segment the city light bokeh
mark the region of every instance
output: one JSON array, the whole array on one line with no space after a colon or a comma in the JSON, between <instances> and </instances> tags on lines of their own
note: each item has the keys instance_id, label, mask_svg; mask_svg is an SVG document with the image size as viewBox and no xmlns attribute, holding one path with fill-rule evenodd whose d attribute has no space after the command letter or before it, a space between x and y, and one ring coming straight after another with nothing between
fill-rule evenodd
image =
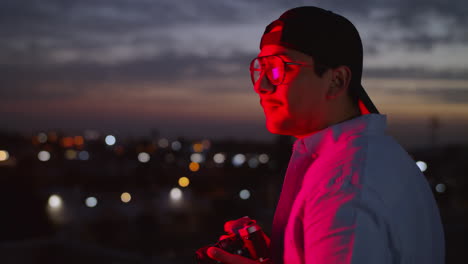
<instances>
[{"instance_id":1,"label":"city light bokeh","mask_svg":"<svg viewBox=\"0 0 468 264\"><path fill-rule=\"evenodd\" d=\"M196 163L202 163L204 160L204 158L202 154L200 153L193 153L190 157L191 162Z\"/></svg>"},{"instance_id":2,"label":"city light bokeh","mask_svg":"<svg viewBox=\"0 0 468 264\"><path fill-rule=\"evenodd\" d=\"M97 198L92 196L87 198L86 198L85 202L86 206L92 208L97 206L98 202Z\"/></svg>"},{"instance_id":3,"label":"city light bokeh","mask_svg":"<svg viewBox=\"0 0 468 264\"><path fill-rule=\"evenodd\" d=\"M145 233L153 226L164 229L160 233L169 236L169 230L176 228L182 237L189 232L201 236L197 230L206 230L213 225L222 227L221 223L231 215L248 215L266 222L275 208L276 196L279 192L289 159L288 150L292 150L293 138L283 137L273 144L253 142L243 145L236 142L180 139L174 141L164 137L133 139L124 138L110 147L105 140L108 135L95 131L94 137L74 133L70 135L44 131L40 142L36 132L21 148L5 145L0 147L0 169L12 172L11 168L30 166L31 181L43 185L38 195L43 195L41 207L51 224L58 230L67 230L77 223L83 228L89 228L86 221L108 221L105 226L115 223L128 223L117 228L131 234L137 226L144 227ZM415 164L428 179L435 197L441 205L446 199L453 199L453 194L460 191L464 181L447 177L440 168L444 166L436 157L445 157L433 150L429 151L412 152L412 156L417 157ZM110 244L113 238L100 238L102 230L89 231L95 241L102 239ZM463 165L458 156L450 164L450 169ZM16 149L13 158L10 149ZM31 160L35 162L24 163Z\"/></svg>"},{"instance_id":4,"label":"city light bokeh","mask_svg":"<svg viewBox=\"0 0 468 264\"><path fill-rule=\"evenodd\" d=\"M178 201L182 200L183 196L183 191L182 193L181 189L177 188L173 188L173 190L172 188L170 192L169 196L170 194L170 199L173 201Z\"/></svg>"},{"instance_id":5,"label":"city light bokeh","mask_svg":"<svg viewBox=\"0 0 468 264\"><path fill-rule=\"evenodd\" d=\"M45 162L50 160L51 156L50 152L43 150L38 153L37 157L40 161Z\"/></svg>"},{"instance_id":6,"label":"city light bokeh","mask_svg":"<svg viewBox=\"0 0 468 264\"><path fill-rule=\"evenodd\" d=\"M189 165L189 167L190 171L195 172L197 172L200 168L200 167L199 163L193 162L192 161Z\"/></svg>"},{"instance_id":7,"label":"city light bokeh","mask_svg":"<svg viewBox=\"0 0 468 264\"><path fill-rule=\"evenodd\" d=\"M145 152L142 152L138 154L138 160L142 163L146 163L150 161L150 156L149 154Z\"/></svg>"},{"instance_id":8,"label":"city light bokeh","mask_svg":"<svg viewBox=\"0 0 468 264\"><path fill-rule=\"evenodd\" d=\"M245 163L246 159L245 155L243 154L237 154L235 155L234 155L232 159L232 163L235 167L239 167L243 165Z\"/></svg>"},{"instance_id":9,"label":"city light bokeh","mask_svg":"<svg viewBox=\"0 0 468 264\"><path fill-rule=\"evenodd\" d=\"M416 164L422 172L425 172L426 171L428 167L426 162L422 161L417 161Z\"/></svg>"},{"instance_id":10,"label":"city light bokeh","mask_svg":"<svg viewBox=\"0 0 468 264\"><path fill-rule=\"evenodd\" d=\"M55 194L53 195L51 195L48 200L48 204L50 208L57 209L61 207L63 202L62 203L62 199L59 195Z\"/></svg>"},{"instance_id":11,"label":"city light bokeh","mask_svg":"<svg viewBox=\"0 0 468 264\"><path fill-rule=\"evenodd\" d=\"M4 150L0 150L0 162L5 161L9 159L9 155L8 151Z\"/></svg>"},{"instance_id":12,"label":"city light bokeh","mask_svg":"<svg viewBox=\"0 0 468 264\"><path fill-rule=\"evenodd\" d=\"M132 198L130 194L131 193L125 192L121 194L121 198L120 196L122 202L124 203L128 203L130 202Z\"/></svg>"},{"instance_id":13,"label":"city light bokeh","mask_svg":"<svg viewBox=\"0 0 468 264\"><path fill-rule=\"evenodd\" d=\"M241 199L245 200L249 199L251 194L250 195L250 191L246 189L244 189L240 191L239 195Z\"/></svg>"},{"instance_id":14,"label":"city light bokeh","mask_svg":"<svg viewBox=\"0 0 468 264\"><path fill-rule=\"evenodd\" d=\"M111 135L107 135L105 138L105 142L108 146L112 146L116 143L116 139L115 136Z\"/></svg>"},{"instance_id":15,"label":"city light bokeh","mask_svg":"<svg viewBox=\"0 0 468 264\"><path fill-rule=\"evenodd\" d=\"M218 164L221 164L225 162L226 158L225 154L221 153L216 153L213 157L214 162Z\"/></svg>"},{"instance_id":16,"label":"city light bokeh","mask_svg":"<svg viewBox=\"0 0 468 264\"><path fill-rule=\"evenodd\" d=\"M189 178L185 177L180 177L182 178L179 178L178 182L179 186L183 187L187 187L190 183L190 182Z\"/></svg>"}]
</instances>

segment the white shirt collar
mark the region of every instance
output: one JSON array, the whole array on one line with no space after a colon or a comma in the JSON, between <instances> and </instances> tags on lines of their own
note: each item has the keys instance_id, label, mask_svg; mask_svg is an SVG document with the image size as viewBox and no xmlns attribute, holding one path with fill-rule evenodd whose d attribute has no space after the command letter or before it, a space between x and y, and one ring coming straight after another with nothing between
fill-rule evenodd
<instances>
[{"instance_id":1,"label":"white shirt collar","mask_svg":"<svg viewBox=\"0 0 468 264\"><path fill-rule=\"evenodd\" d=\"M386 116L379 114L366 114L328 127L311 135L301 139L296 140L294 144L294 151L298 151L302 153L313 153L318 154L322 149L330 147L340 141L356 134L383 134L386 128Z\"/></svg>"}]
</instances>

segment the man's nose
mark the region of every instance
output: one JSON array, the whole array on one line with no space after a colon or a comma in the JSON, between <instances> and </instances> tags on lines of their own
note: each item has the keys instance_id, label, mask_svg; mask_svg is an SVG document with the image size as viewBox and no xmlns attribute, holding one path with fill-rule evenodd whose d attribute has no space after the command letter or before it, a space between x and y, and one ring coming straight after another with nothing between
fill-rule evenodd
<instances>
[{"instance_id":1,"label":"man's nose","mask_svg":"<svg viewBox=\"0 0 468 264\"><path fill-rule=\"evenodd\" d=\"M265 94L272 93L275 91L275 86L272 84L271 83L265 75L264 71L260 76L256 83L254 85L254 89L257 93L261 94Z\"/></svg>"}]
</instances>

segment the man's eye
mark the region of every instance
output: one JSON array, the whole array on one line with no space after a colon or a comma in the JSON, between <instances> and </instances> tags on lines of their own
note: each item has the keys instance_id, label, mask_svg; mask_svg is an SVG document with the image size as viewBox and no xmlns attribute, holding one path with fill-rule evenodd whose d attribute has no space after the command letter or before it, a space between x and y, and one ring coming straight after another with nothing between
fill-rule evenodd
<instances>
[{"instance_id":1,"label":"man's eye","mask_svg":"<svg viewBox=\"0 0 468 264\"><path fill-rule=\"evenodd\" d=\"M292 66L294 65L288 64L285 65L285 70L286 72L294 70L294 68Z\"/></svg>"}]
</instances>

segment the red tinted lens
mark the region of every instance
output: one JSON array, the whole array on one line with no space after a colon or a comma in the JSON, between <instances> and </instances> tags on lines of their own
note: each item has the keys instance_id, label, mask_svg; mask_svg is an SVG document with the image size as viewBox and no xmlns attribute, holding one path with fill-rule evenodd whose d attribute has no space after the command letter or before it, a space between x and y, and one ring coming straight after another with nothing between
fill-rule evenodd
<instances>
[{"instance_id":1,"label":"red tinted lens","mask_svg":"<svg viewBox=\"0 0 468 264\"><path fill-rule=\"evenodd\" d=\"M254 85L264 73L266 75L271 84L276 85L280 85L284 76L284 64L280 57L274 56L267 56L265 57L255 58L251 63L250 68L252 81Z\"/></svg>"},{"instance_id":2,"label":"red tinted lens","mask_svg":"<svg viewBox=\"0 0 468 264\"><path fill-rule=\"evenodd\" d=\"M260 77L262 72L261 63L259 59L257 58L255 58L251 63L250 67L251 77L253 84L254 84L258 81Z\"/></svg>"},{"instance_id":3,"label":"red tinted lens","mask_svg":"<svg viewBox=\"0 0 468 264\"><path fill-rule=\"evenodd\" d=\"M270 57L265 57L266 62L267 61L266 65L268 65L266 70L266 74L269 80L273 85L277 85L281 84L283 76L284 76L284 64L282 60L278 57L274 56L268 56Z\"/></svg>"}]
</instances>

